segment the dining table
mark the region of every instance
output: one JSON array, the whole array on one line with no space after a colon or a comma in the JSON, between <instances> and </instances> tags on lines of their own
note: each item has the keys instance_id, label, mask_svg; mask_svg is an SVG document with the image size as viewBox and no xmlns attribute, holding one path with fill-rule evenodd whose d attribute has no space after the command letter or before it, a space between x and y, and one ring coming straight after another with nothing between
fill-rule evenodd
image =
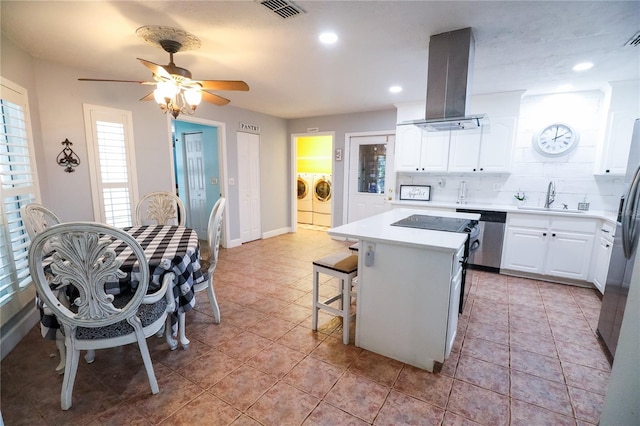
<instances>
[{"instance_id":1,"label":"dining table","mask_svg":"<svg viewBox=\"0 0 640 426\"><path fill-rule=\"evenodd\" d=\"M144 225L123 228L123 230L132 236L143 248L149 267L150 280L148 289L148 293L152 293L160 288L166 274L173 273L173 278L168 291L172 292L175 301L174 310L171 314L171 322L172 332L167 334L167 340L172 350L177 347L177 342L171 339L171 335L175 336L177 332L179 315L194 308L196 300L193 286L208 281L208 272L202 269L200 263L200 250L198 236L195 230L184 226L162 225ZM126 275L117 281L104 283L107 294L118 295L136 286L139 281L139 269L136 263L136 259L130 247L120 241L115 241L108 247L116 253L117 258L121 263L120 270ZM48 311L45 305L37 297L36 302L41 314L41 331L44 338L55 340L60 325L53 314Z\"/></svg>"}]
</instances>

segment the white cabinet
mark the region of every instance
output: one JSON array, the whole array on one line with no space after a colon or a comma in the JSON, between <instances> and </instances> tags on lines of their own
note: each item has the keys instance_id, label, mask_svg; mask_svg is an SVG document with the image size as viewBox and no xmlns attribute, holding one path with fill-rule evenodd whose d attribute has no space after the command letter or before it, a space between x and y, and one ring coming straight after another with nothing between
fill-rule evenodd
<instances>
[{"instance_id":1,"label":"white cabinet","mask_svg":"<svg viewBox=\"0 0 640 426\"><path fill-rule=\"evenodd\" d=\"M474 172L480 170L479 161L481 149L482 128L462 131L452 131L450 136L448 172Z\"/></svg>"},{"instance_id":2,"label":"white cabinet","mask_svg":"<svg viewBox=\"0 0 640 426\"><path fill-rule=\"evenodd\" d=\"M463 273L460 261L463 257L464 247L462 247L454 257L453 265L452 278L450 286L451 288L449 298L448 320L445 350L445 359L450 355L457 333L457 329L462 283L462 275Z\"/></svg>"},{"instance_id":3,"label":"white cabinet","mask_svg":"<svg viewBox=\"0 0 640 426\"><path fill-rule=\"evenodd\" d=\"M491 117L490 122L488 127L483 129L479 162L480 170L486 172L509 172L511 167L512 155L516 134L517 117Z\"/></svg>"},{"instance_id":4,"label":"white cabinet","mask_svg":"<svg viewBox=\"0 0 640 426\"><path fill-rule=\"evenodd\" d=\"M510 171L512 147L514 142L517 118L513 117L491 117L488 124L477 130L457 131L451 132L448 172L468 172L501 173Z\"/></svg>"},{"instance_id":5,"label":"white cabinet","mask_svg":"<svg viewBox=\"0 0 640 426\"><path fill-rule=\"evenodd\" d=\"M594 270L593 283L603 295L604 292L609 266L613 243L615 227L614 225L608 222L603 222L601 227L599 244L596 246L594 256Z\"/></svg>"},{"instance_id":6,"label":"white cabinet","mask_svg":"<svg viewBox=\"0 0 640 426\"><path fill-rule=\"evenodd\" d=\"M501 268L516 271L585 281L589 279L590 269L590 262L595 236L597 221L593 219L587 219L537 215L515 214L509 214L507 223Z\"/></svg>"},{"instance_id":7,"label":"white cabinet","mask_svg":"<svg viewBox=\"0 0 640 426\"><path fill-rule=\"evenodd\" d=\"M396 149L395 153L396 163L396 171L401 172L446 172L449 152L449 132L426 132L417 126L409 125L397 126L396 135Z\"/></svg>"},{"instance_id":8,"label":"white cabinet","mask_svg":"<svg viewBox=\"0 0 640 426\"><path fill-rule=\"evenodd\" d=\"M416 126L410 125L397 126L396 135L396 149L395 156L396 162L395 167L396 171L404 171L411 172L420 171L421 166L422 130Z\"/></svg>"},{"instance_id":9,"label":"white cabinet","mask_svg":"<svg viewBox=\"0 0 640 426\"><path fill-rule=\"evenodd\" d=\"M530 216L507 214L507 225L505 235L501 268L538 274L542 274L544 262L546 256L548 219Z\"/></svg>"},{"instance_id":10,"label":"white cabinet","mask_svg":"<svg viewBox=\"0 0 640 426\"><path fill-rule=\"evenodd\" d=\"M611 93L610 93L606 126L596 165L595 174L612 175L625 175L634 122L640 115L640 105L638 101L638 95L640 88L638 80L630 81L610 82Z\"/></svg>"}]
</instances>

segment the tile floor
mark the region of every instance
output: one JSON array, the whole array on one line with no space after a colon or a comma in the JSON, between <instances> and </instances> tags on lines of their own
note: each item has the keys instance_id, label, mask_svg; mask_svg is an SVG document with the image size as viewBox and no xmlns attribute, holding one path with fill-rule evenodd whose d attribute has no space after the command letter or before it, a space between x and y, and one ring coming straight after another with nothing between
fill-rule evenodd
<instances>
[{"instance_id":1,"label":"tile floor","mask_svg":"<svg viewBox=\"0 0 640 426\"><path fill-rule=\"evenodd\" d=\"M438 373L429 373L341 342L341 321L322 315L320 332L311 332L311 260L346 248L346 243L331 240L324 232L300 228L298 232L250 243L234 249L222 250L216 276L216 290L222 310L222 323L214 326L205 292L198 294L198 308L187 315L190 349L171 352L162 339L148 339L161 392L152 396L136 346L98 351L95 363L88 365L81 359L71 411L62 412L58 403L62 377L55 373L56 353L53 342L41 340L37 327L1 362L1 411L6 425L195 424L218 425L433 425L582 425L597 424L606 391L610 368L594 334L601 303L594 290L476 272L467 307L459 322L458 336L453 353ZM323 291L334 283L326 282Z\"/></svg>"}]
</instances>

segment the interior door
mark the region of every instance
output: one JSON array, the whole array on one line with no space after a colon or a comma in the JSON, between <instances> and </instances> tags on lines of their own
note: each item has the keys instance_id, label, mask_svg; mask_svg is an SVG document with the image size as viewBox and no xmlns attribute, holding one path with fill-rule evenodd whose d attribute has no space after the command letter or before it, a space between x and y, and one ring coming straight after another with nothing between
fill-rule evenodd
<instances>
[{"instance_id":1,"label":"interior door","mask_svg":"<svg viewBox=\"0 0 640 426\"><path fill-rule=\"evenodd\" d=\"M206 229L209 215L216 201L221 197L219 149L219 127L176 120L173 122L175 146L174 152L177 192L184 204L187 211L186 225L196 230L200 239L207 239Z\"/></svg>"},{"instance_id":2,"label":"interior door","mask_svg":"<svg viewBox=\"0 0 640 426\"><path fill-rule=\"evenodd\" d=\"M237 132L238 154L238 182L240 206L240 233L241 243L247 242L260 239L262 235L261 228L260 187L260 165L259 158L260 154L259 135L252 134L241 132Z\"/></svg>"},{"instance_id":3,"label":"interior door","mask_svg":"<svg viewBox=\"0 0 640 426\"><path fill-rule=\"evenodd\" d=\"M393 156L395 135L377 135L373 136L350 136L350 146L348 182L348 223L390 210L391 206L386 202L391 176L393 172Z\"/></svg>"},{"instance_id":4,"label":"interior door","mask_svg":"<svg viewBox=\"0 0 640 426\"><path fill-rule=\"evenodd\" d=\"M199 236L206 235L207 223L208 222L206 188L203 145L202 136L202 132L182 133L185 160L186 164L186 182L188 206L188 220L189 226L197 232Z\"/></svg>"}]
</instances>

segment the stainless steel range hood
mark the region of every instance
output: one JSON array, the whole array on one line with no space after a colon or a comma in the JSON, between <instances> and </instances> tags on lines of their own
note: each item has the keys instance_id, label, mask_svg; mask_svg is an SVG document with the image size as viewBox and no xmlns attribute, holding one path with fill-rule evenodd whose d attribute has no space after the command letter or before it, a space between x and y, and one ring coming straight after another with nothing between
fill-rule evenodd
<instances>
[{"instance_id":1,"label":"stainless steel range hood","mask_svg":"<svg viewBox=\"0 0 640 426\"><path fill-rule=\"evenodd\" d=\"M475 42L471 27L458 30L430 36L429 49L427 84L426 113L424 120L417 120L400 123L402 125L409 124L418 126L428 131L440 131L476 129L484 123L485 115L468 115L468 109L472 76Z\"/></svg>"}]
</instances>

